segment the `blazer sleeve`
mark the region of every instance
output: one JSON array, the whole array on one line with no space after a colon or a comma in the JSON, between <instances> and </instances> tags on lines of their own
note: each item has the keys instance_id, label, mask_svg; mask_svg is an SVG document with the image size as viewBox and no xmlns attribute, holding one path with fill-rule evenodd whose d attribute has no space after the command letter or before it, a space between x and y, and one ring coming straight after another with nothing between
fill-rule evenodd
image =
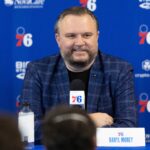
<instances>
[{"instance_id":1,"label":"blazer sleeve","mask_svg":"<svg viewBox=\"0 0 150 150\"><path fill-rule=\"evenodd\" d=\"M118 79L116 83L115 91L114 110L115 108L114 120L114 124L111 126L114 127L136 127L137 125L137 102L135 98L134 87L134 80L133 69L131 65L127 63L126 62L123 66L122 64L121 70L118 76Z\"/></svg>"},{"instance_id":2,"label":"blazer sleeve","mask_svg":"<svg viewBox=\"0 0 150 150\"><path fill-rule=\"evenodd\" d=\"M32 62L33 63L29 63L27 67L26 74L24 80L23 89L21 95L21 102L28 101L30 103L30 107L33 112L34 112L35 118L35 141L39 141L41 138L41 120L43 116L44 112L43 108L42 107L42 84L40 78L40 76L38 72L38 68L37 65Z\"/></svg>"}]
</instances>

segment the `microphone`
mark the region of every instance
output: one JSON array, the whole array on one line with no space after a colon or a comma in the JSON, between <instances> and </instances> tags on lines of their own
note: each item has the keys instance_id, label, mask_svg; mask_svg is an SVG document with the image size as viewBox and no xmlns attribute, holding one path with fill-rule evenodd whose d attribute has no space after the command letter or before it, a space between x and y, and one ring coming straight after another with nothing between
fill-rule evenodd
<instances>
[{"instance_id":1,"label":"microphone","mask_svg":"<svg viewBox=\"0 0 150 150\"><path fill-rule=\"evenodd\" d=\"M85 86L82 80L78 79L75 79L71 82L70 87L70 97L69 102L70 106L76 106L80 108L85 109Z\"/></svg>"}]
</instances>

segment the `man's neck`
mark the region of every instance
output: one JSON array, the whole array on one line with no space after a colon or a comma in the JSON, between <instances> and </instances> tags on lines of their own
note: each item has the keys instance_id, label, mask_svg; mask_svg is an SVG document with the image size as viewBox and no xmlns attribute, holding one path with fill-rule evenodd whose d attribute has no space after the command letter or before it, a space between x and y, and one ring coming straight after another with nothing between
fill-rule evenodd
<instances>
[{"instance_id":1,"label":"man's neck","mask_svg":"<svg viewBox=\"0 0 150 150\"><path fill-rule=\"evenodd\" d=\"M65 63L66 66L69 71L76 72L82 72L88 70L93 64L95 60L94 58L93 61L88 65L84 67L76 67L72 66L66 62Z\"/></svg>"}]
</instances>

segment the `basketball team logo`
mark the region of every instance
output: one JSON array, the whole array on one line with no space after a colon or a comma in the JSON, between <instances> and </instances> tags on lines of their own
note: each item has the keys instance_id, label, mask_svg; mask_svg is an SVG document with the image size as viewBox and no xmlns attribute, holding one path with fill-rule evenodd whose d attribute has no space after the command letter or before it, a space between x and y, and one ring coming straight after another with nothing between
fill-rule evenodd
<instances>
[{"instance_id":1,"label":"basketball team logo","mask_svg":"<svg viewBox=\"0 0 150 150\"><path fill-rule=\"evenodd\" d=\"M88 0L80 0L80 5L81 3L82 7L86 7L87 5Z\"/></svg>"},{"instance_id":2,"label":"basketball team logo","mask_svg":"<svg viewBox=\"0 0 150 150\"><path fill-rule=\"evenodd\" d=\"M16 38L17 42L16 43L16 47L20 47L24 46L27 47L31 47L33 44L33 38L32 40L33 35L30 33L26 33L25 28L21 26L17 28L16 31Z\"/></svg>"},{"instance_id":3,"label":"basketball team logo","mask_svg":"<svg viewBox=\"0 0 150 150\"><path fill-rule=\"evenodd\" d=\"M97 8L96 0L80 0L80 3L82 7L86 7L91 11L95 11Z\"/></svg>"},{"instance_id":4,"label":"basketball team logo","mask_svg":"<svg viewBox=\"0 0 150 150\"><path fill-rule=\"evenodd\" d=\"M150 113L150 104L149 95L146 93L141 93L139 97L139 105L140 107L139 112L142 113L146 112L146 111Z\"/></svg>"},{"instance_id":5,"label":"basketball team logo","mask_svg":"<svg viewBox=\"0 0 150 150\"><path fill-rule=\"evenodd\" d=\"M145 44L149 44L150 46L150 31L148 25L144 24L141 24L139 28L139 34L138 34L140 38L139 43L141 45Z\"/></svg>"}]
</instances>

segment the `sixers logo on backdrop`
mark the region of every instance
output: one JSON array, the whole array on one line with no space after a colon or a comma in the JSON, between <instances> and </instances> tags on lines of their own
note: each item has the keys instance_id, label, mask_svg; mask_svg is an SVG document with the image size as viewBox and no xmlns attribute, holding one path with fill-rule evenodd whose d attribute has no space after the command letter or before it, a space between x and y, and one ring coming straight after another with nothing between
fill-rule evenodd
<instances>
[{"instance_id":1,"label":"sixers logo on backdrop","mask_svg":"<svg viewBox=\"0 0 150 150\"><path fill-rule=\"evenodd\" d=\"M82 7L86 7L91 11L95 11L97 8L96 0L79 0L80 3Z\"/></svg>"},{"instance_id":2,"label":"sixers logo on backdrop","mask_svg":"<svg viewBox=\"0 0 150 150\"><path fill-rule=\"evenodd\" d=\"M139 97L139 105L140 107L139 112L142 113L146 112L146 111L150 113L150 104L149 95L146 93L141 93Z\"/></svg>"},{"instance_id":3,"label":"sixers logo on backdrop","mask_svg":"<svg viewBox=\"0 0 150 150\"><path fill-rule=\"evenodd\" d=\"M16 47L22 47L20 46L31 47L33 45L32 34L30 33L26 33L25 28L20 26L20 28L19 26L16 30L16 38L17 42L16 43Z\"/></svg>"},{"instance_id":4,"label":"sixers logo on backdrop","mask_svg":"<svg viewBox=\"0 0 150 150\"><path fill-rule=\"evenodd\" d=\"M16 61L15 65L16 71L16 78L19 79L23 80L24 78L27 66L30 61Z\"/></svg>"},{"instance_id":5,"label":"sixers logo on backdrop","mask_svg":"<svg viewBox=\"0 0 150 150\"><path fill-rule=\"evenodd\" d=\"M80 0L80 3L82 7L86 7L87 5L88 0Z\"/></svg>"},{"instance_id":6,"label":"sixers logo on backdrop","mask_svg":"<svg viewBox=\"0 0 150 150\"><path fill-rule=\"evenodd\" d=\"M150 0L139 0L140 4L139 5L140 8L148 10L149 8L150 10Z\"/></svg>"},{"instance_id":7,"label":"sixers logo on backdrop","mask_svg":"<svg viewBox=\"0 0 150 150\"><path fill-rule=\"evenodd\" d=\"M150 32L148 26L146 24L142 24L141 26L140 24L139 30L139 34L138 34L140 38L139 43L141 45L145 44L149 44L150 46Z\"/></svg>"},{"instance_id":8,"label":"sixers logo on backdrop","mask_svg":"<svg viewBox=\"0 0 150 150\"><path fill-rule=\"evenodd\" d=\"M14 6L15 9L23 9L21 8L25 9L29 9L32 8L30 9L35 8L43 8L45 1L46 0L4 0L4 4L7 6Z\"/></svg>"}]
</instances>

